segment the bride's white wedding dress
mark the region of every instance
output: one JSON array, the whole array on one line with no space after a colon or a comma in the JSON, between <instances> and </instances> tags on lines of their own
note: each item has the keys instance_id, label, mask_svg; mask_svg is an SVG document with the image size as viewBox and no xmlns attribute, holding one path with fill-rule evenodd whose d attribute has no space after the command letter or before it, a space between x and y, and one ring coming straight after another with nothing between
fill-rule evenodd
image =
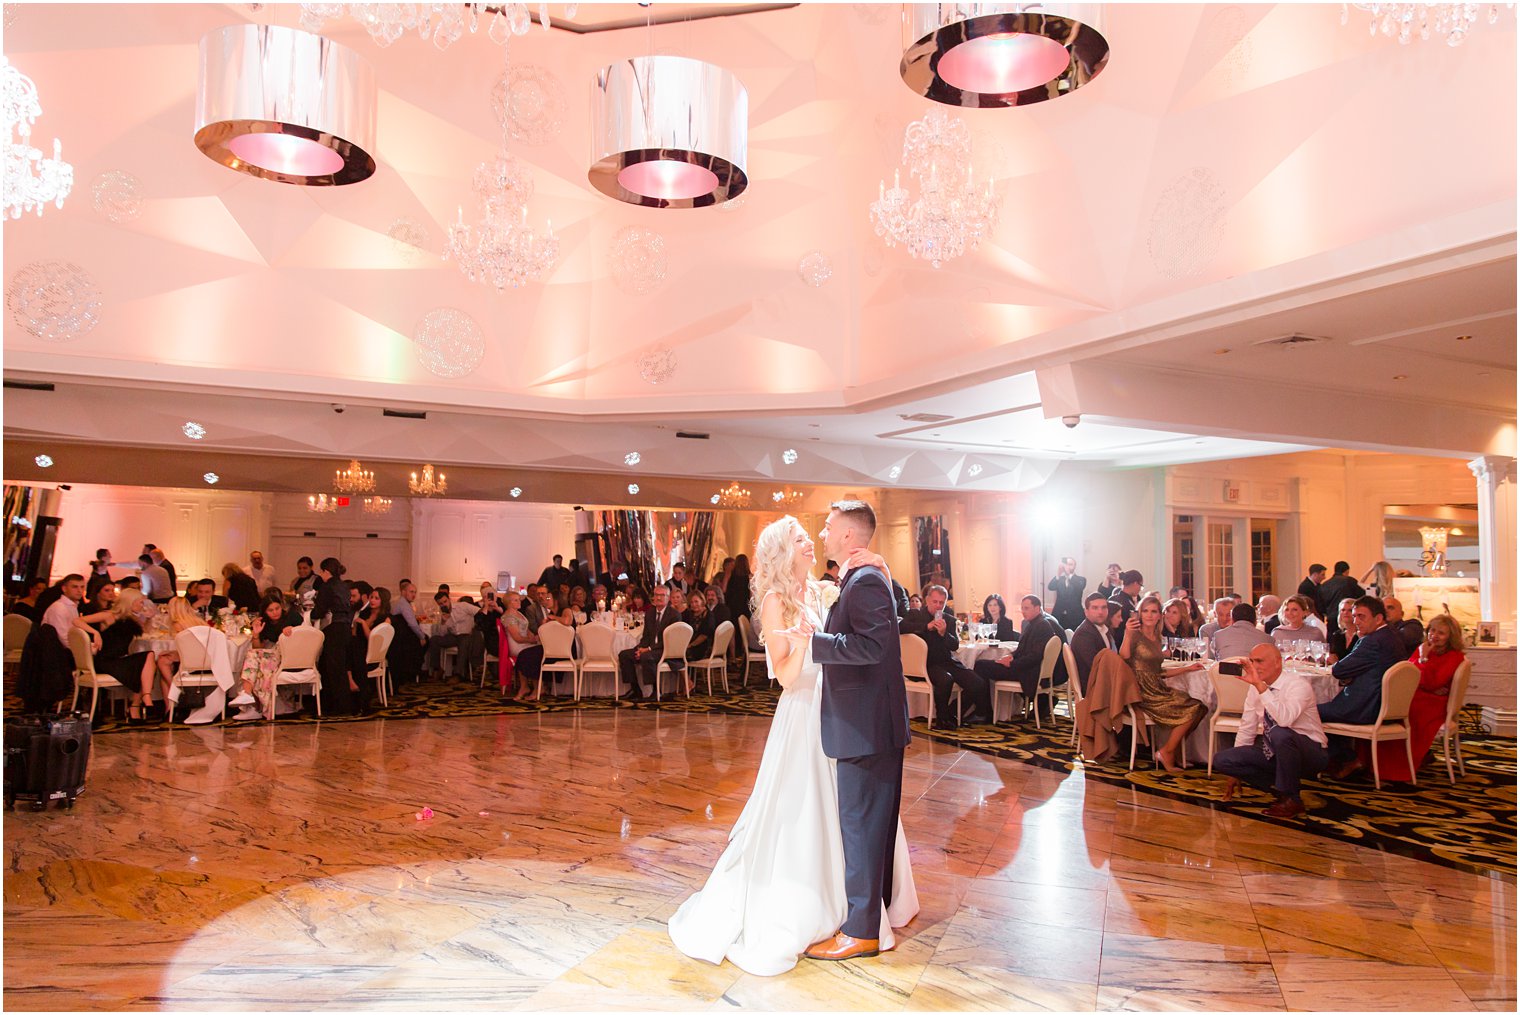
<instances>
[{"instance_id":1,"label":"bride's white wedding dress","mask_svg":"<svg viewBox=\"0 0 1520 1015\"><path fill-rule=\"evenodd\" d=\"M791 969L807 946L833 936L846 917L845 869L837 800L836 762L823 753L820 728L822 668L812 660L810 646L798 677L780 696L761 760L754 789L731 832L728 845L702 890L689 897L669 921L669 935L684 954L717 964L726 958L748 973L773 976ZM895 943L891 928L904 926L919 910L905 836L898 822L890 908L885 906L880 934L883 951ZM816 628L823 626L810 608L805 612Z\"/></svg>"}]
</instances>

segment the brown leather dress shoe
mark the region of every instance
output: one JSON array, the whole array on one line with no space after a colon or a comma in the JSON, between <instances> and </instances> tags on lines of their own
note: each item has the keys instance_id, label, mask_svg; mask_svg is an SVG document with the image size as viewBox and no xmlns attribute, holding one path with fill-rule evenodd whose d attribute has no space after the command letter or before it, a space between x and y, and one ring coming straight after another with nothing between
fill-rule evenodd
<instances>
[{"instance_id":1,"label":"brown leather dress shoe","mask_svg":"<svg viewBox=\"0 0 1520 1015\"><path fill-rule=\"evenodd\" d=\"M1293 818L1305 813L1306 807L1298 797L1284 797L1262 811L1264 815L1276 818Z\"/></svg>"},{"instance_id":2,"label":"brown leather dress shoe","mask_svg":"<svg viewBox=\"0 0 1520 1015\"><path fill-rule=\"evenodd\" d=\"M806 957L827 961L840 961L863 957L873 957L879 955L879 939L857 939L840 932L830 938L810 946L804 953Z\"/></svg>"}]
</instances>

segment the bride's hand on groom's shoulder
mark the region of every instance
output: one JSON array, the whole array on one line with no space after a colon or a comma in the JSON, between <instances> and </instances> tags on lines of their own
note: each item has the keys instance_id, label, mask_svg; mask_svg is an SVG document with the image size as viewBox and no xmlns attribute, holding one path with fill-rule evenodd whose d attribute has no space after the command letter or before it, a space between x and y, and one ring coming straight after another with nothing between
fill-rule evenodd
<instances>
[{"instance_id":1,"label":"bride's hand on groom's shoulder","mask_svg":"<svg viewBox=\"0 0 1520 1015\"><path fill-rule=\"evenodd\" d=\"M847 564L850 569L863 566L871 566L885 569L885 558L865 548L861 547L853 550L847 560Z\"/></svg>"}]
</instances>

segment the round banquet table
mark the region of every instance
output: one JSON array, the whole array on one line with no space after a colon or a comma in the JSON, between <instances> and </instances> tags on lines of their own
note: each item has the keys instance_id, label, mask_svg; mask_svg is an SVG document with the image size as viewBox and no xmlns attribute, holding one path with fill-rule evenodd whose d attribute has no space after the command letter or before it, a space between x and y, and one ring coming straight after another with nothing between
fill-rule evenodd
<instances>
[{"instance_id":1,"label":"round banquet table","mask_svg":"<svg viewBox=\"0 0 1520 1015\"><path fill-rule=\"evenodd\" d=\"M151 651L159 655L178 652L175 639L162 629L154 629L134 639L129 647L129 652ZM240 634L226 636L226 642L231 674L231 687L237 686L252 640L252 635ZM221 713L229 688L214 686L208 693L204 704L185 721L192 723L208 722ZM171 703L178 703L178 691L171 687L170 697Z\"/></svg>"},{"instance_id":2,"label":"round banquet table","mask_svg":"<svg viewBox=\"0 0 1520 1015\"><path fill-rule=\"evenodd\" d=\"M1184 673L1177 673L1164 677L1167 684L1204 703L1211 714L1218 702L1208 670L1204 668ZM1324 703L1335 697L1341 690L1340 683L1327 668L1290 662L1285 667L1285 671L1297 673L1307 679L1314 691L1317 702ZM1208 755L1207 716L1188 737L1187 745L1190 761L1207 759Z\"/></svg>"},{"instance_id":3,"label":"round banquet table","mask_svg":"<svg viewBox=\"0 0 1520 1015\"><path fill-rule=\"evenodd\" d=\"M955 658L968 669L974 669L977 661L984 658L996 660L1011 654L1018 642L962 642L954 654Z\"/></svg>"}]
</instances>

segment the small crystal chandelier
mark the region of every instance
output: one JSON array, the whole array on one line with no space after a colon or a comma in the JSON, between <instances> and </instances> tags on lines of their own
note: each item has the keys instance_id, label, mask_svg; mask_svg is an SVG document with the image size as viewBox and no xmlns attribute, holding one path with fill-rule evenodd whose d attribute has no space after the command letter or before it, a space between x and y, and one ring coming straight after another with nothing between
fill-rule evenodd
<instances>
[{"instance_id":1,"label":"small crystal chandelier","mask_svg":"<svg viewBox=\"0 0 1520 1015\"><path fill-rule=\"evenodd\" d=\"M61 159L61 141L53 139L53 158L44 158L42 151L30 145L31 127L42 113L37 89L33 81L0 55L4 79L4 104L8 138L5 153L3 185L5 209L12 219L17 219L26 211L35 210L40 217L45 205L51 201L60 210L73 185L73 166Z\"/></svg>"},{"instance_id":2,"label":"small crystal chandelier","mask_svg":"<svg viewBox=\"0 0 1520 1015\"><path fill-rule=\"evenodd\" d=\"M742 488L736 481L721 490L715 496L714 503L724 508L739 509L748 508L751 504L751 494L749 490Z\"/></svg>"},{"instance_id":3,"label":"small crystal chandelier","mask_svg":"<svg viewBox=\"0 0 1520 1015\"><path fill-rule=\"evenodd\" d=\"M447 493L446 476L440 471L435 474L432 464L424 464L420 475L416 472L411 473L409 484L409 489L412 494L429 497Z\"/></svg>"},{"instance_id":4,"label":"small crystal chandelier","mask_svg":"<svg viewBox=\"0 0 1520 1015\"><path fill-rule=\"evenodd\" d=\"M1368 32L1373 35L1380 33L1387 37L1397 37L1400 44L1406 45L1417 35L1421 41L1427 41L1433 36L1445 39L1447 45L1454 48L1462 45L1473 26L1477 25L1480 9L1486 8L1487 24L1495 24L1499 16L1499 4L1457 3L1356 3L1349 5L1342 3L1341 24L1348 24L1350 7L1372 14ZM1511 2L1507 7L1513 9Z\"/></svg>"},{"instance_id":5,"label":"small crystal chandelier","mask_svg":"<svg viewBox=\"0 0 1520 1015\"><path fill-rule=\"evenodd\" d=\"M363 509L365 513L372 514L387 514L391 511L392 501L390 498L380 497L367 497L363 499Z\"/></svg>"},{"instance_id":6,"label":"small crystal chandelier","mask_svg":"<svg viewBox=\"0 0 1520 1015\"><path fill-rule=\"evenodd\" d=\"M365 27L376 44L385 47L400 39L407 31L416 30L423 40L431 39L438 50L444 50L467 31L472 35L477 33L483 16L491 18L486 34L494 42L505 45L512 37L528 34L531 24L530 8L526 3L487 4L481 3L348 3L301 3L301 26L310 32L319 32L327 21L343 17L345 13ZM539 3L538 8L539 21L546 32L550 25L547 4ZM568 17L574 17L574 5L566 9Z\"/></svg>"},{"instance_id":7,"label":"small crystal chandelier","mask_svg":"<svg viewBox=\"0 0 1520 1015\"><path fill-rule=\"evenodd\" d=\"M805 493L787 486L783 490L773 491L772 496L773 503L778 507L790 510L796 510L801 506L805 498Z\"/></svg>"},{"instance_id":8,"label":"small crystal chandelier","mask_svg":"<svg viewBox=\"0 0 1520 1015\"><path fill-rule=\"evenodd\" d=\"M308 511L315 513L335 513L339 505L337 497L329 497L326 493L308 496Z\"/></svg>"},{"instance_id":9,"label":"small crystal chandelier","mask_svg":"<svg viewBox=\"0 0 1520 1015\"><path fill-rule=\"evenodd\" d=\"M971 161L971 134L965 122L936 108L905 129L902 160L910 176L918 176L920 195L910 203L908 191L900 183L900 170L894 172L894 186L888 190L882 182L878 199L870 207L870 216L876 232L891 247L902 243L913 257L929 260L934 268L975 248L996 222L999 204L990 176L983 188L974 183Z\"/></svg>"},{"instance_id":10,"label":"small crystal chandelier","mask_svg":"<svg viewBox=\"0 0 1520 1015\"><path fill-rule=\"evenodd\" d=\"M336 470L333 485L336 492L352 494L372 492L375 488L375 482L374 473L363 469L360 463L356 460L351 460L346 469Z\"/></svg>"}]
</instances>

